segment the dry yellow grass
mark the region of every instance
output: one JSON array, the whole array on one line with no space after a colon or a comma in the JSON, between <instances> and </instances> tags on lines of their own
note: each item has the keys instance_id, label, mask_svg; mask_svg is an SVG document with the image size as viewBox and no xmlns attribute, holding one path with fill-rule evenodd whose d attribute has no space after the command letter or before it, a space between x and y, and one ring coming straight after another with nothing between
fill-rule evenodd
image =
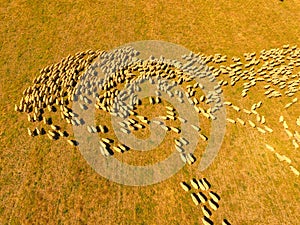
<instances>
[{"instance_id":1,"label":"dry yellow grass","mask_svg":"<svg viewBox=\"0 0 300 225\"><path fill-rule=\"evenodd\" d=\"M197 170L197 166L186 167L169 179L161 183L147 187L128 187L113 183L98 175L86 162L76 147L71 147L64 141L51 142L46 136L30 139L27 134L27 119L25 115L18 114L13 110L14 104L18 102L24 89L28 86L41 68L47 65L58 62L61 58L85 49L100 49L107 50L129 42L154 39L167 41L182 45L195 52L202 52L207 55L218 53L241 57L244 52L258 52L263 49L277 48L287 43L300 45L299 32L300 3L296 1L221 1L173 1L164 3L156 1L147 3L140 1L128 1L120 3L113 1L67 1L63 2L55 1L42 2L34 1L2 1L0 8L0 113L0 224L189 224L201 224L201 208L193 205L189 195L182 190L179 183L192 177L206 177L211 181L213 188L221 195L220 208L212 218L220 224L224 217L234 224L299 224L300 198L299 178L294 175L287 164L278 161L275 155L265 148L265 143L271 144L276 150L292 159L295 166L300 169L299 153L293 146L278 121L280 114L288 121L291 130L298 130L293 121L299 116L299 109L293 106L287 110L282 109L292 99L284 98L277 101L263 97L263 85L258 85L250 90L246 98L241 98L241 86L224 88L224 96L239 107L250 109L252 104L264 99L263 108L256 110L266 117L267 123L274 130L273 134L263 136L254 129L245 129L239 125L227 124L227 131L222 147L214 163L203 174ZM234 119L239 117L245 121L249 119L255 121L255 117L228 109L227 116ZM194 154L200 160L202 146ZM273 107L275 102L281 107Z\"/></svg>"}]
</instances>

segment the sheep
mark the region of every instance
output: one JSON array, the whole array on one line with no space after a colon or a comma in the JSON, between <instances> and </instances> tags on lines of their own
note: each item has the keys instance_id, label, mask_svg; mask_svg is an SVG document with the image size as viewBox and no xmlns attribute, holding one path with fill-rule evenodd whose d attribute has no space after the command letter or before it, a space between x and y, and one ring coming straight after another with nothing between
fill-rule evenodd
<instances>
[{"instance_id":1,"label":"sheep","mask_svg":"<svg viewBox=\"0 0 300 225\"><path fill-rule=\"evenodd\" d=\"M199 133L200 138L205 141L209 140L208 139L204 134Z\"/></svg>"},{"instance_id":2,"label":"sheep","mask_svg":"<svg viewBox=\"0 0 300 225\"><path fill-rule=\"evenodd\" d=\"M145 126L141 124L137 123L138 124L134 124L134 125L136 128L141 129L145 128Z\"/></svg>"},{"instance_id":3,"label":"sheep","mask_svg":"<svg viewBox=\"0 0 300 225\"><path fill-rule=\"evenodd\" d=\"M212 191L211 192L210 190L209 195L214 201L218 203L219 200L220 202L220 196L216 193Z\"/></svg>"},{"instance_id":4,"label":"sheep","mask_svg":"<svg viewBox=\"0 0 300 225\"><path fill-rule=\"evenodd\" d=\"M33 137L34 135L32 131L29 129L31 128L27 128L28 134L28 135Z\"/></svg>"},{"instance_id":5,"label":"sheep","mask_svg":"<svg viewBox=\"0 0 300 225\"><path fill-rule=\"evenodd\" d=\"M113 146L113 150L114 150L119 153L123 153L124 151L118 146Z\"/></svg>"},{"instance_id":6,"label":"sheep","mask_svg":"<svg viewBox=\"0 0 300 225\"><path fill-rule=\"evenodd\" d=\"M188 121L186 119L179 117L176 118L182 123L186 123Z\"/></svg>"},{"instance_id":7,"label":"sheep","mask_svg":"<svg viewBox=\"0 0 300 225\"><path fill-rule=\"evenodd\" d=\"M93 131L91 127L92 126L87 126L87 129L89 133L93 133Z\"/></svg>"},{"instance_id":8,"label":"sheep","mask_svg":"<svg viewBox=\"0 0 300 225\"><path fill-rule=\"evenodd\" d=\"M48 132L51 136L55 138L57 135L58 134L54 131L49 130Z\"/></svg>"},{"instance_id":9,"label":"sheep","mask_svg":"<svg viewBox=\"0 0 300 225\"><path fill-rule=\"evenodd\" d=\"M271 146L267 144L265 144L267 149L273 152L275 152L274 148Z\"/></svg>"},{"instance_id":10,"label":"sheep","mask_svg":"<svg viewBox=\"0 0 300 225\"><path fill-rule=\"evenodd\" d=\"M261 124L265 124L266 121L264 116L262 116L261 119L260 123L261 121Z\"/></svg>"},{"instance_id":11,"label":"sheep","mask_svg":"<svg viewBox=\"0 0 300 225\"><path fill-rule=\"evenodd\" d=\"M175 149L180 153L183 153L184 151L184 149L182 147L175 145Z\"/></svg>"},{"instance_id":12,"label":"sheep","mask_svg":"<svg viewBox=\"0 0 300 225\"><path fill-rule=\"evenodd\" d=\"M174 120L176 120L176 117L175 116L167 115L167 117L166 115L167 119Z\"/></svg>"},{"instance_id":13,"label":"sheep","mask_svg":"<svg viewBox=\"0 0 300 225\"><path fill-rule=\"evenodd\" d=\"M257 129L260 133L265 134L267 132L265 130L259 127L257 127Z\"/></svg>"},{"instance_id":14,"label":"sheep","mask_svg":"<svg viewBox=\"0 0 300 225\"><path fill-rule=\"evenodd\" d=\"M299 176L300 174L300 173L295 167L291 166L289 166L292 172L297 176Z\"/></svg>"},{"instance_id":15,"label":"sheep","mask_svg":"<svg viewBox=\"0 0 300 225\"><path fill-rule=\"evenodd\" d=\"M278 161L284 161L285 159L283 156L276 152L275 153L276 157L280 160Z\"/></svg>"},{"instance_id":16,"label":"sheep","mask_svg":"<svg viewBox=\"0 0 300 225\"><path fill-rule=\"evenodd\" d=\"M206 178L202 178L201 180L203 184L203 185L205 188L205 190L209 190L211 186L211 185Z\"/></svg>"},{"instance_id":17,"label":"sheep","mask_svg":"<svg viewBox=\"0 0 300 225\"><path fill-rule=\"evenodd\" d=\"M66 133L61 131L61 130L56 131L58 132L59 136L64 137L66 136Z\"/></svg>"},{"instance_id":18,"label":"sheep","mask_svg":"<svg viewBox=\"0 0 300 225\"><path fill-rule=\"evenodd\" d=\"M239 118L237 118L237 120L240 124L244 126L245 125L245 121Z\"/></svg>"},{"instance_id":19,"label":"sheep","mask_svg":"<svg viewBox=\"0 0 300 225\"><path fill-rule=\"evenodd\" d=\"M294 136L297 141L300 142L300 134L296 131L295 130Z\"/></svg>"},{"instance_id":20,"label":"sheep","mask_svg":"<svg viewBox=\"0 0 300 225\"><path fill-rule=\"evenodd\" d=\"M202 218L201 219L204 225L213 225L214 224L213 221L208 218L208 217L205 216Z\"/></svg>"},{"instance_id":21,"label":"sheep","mask_svg":"<svg viewBox=\"0 0 300 225\"><path fill-rule=\"evenodd\" d=\"M190 180L190 182L193 188L195 189L199 189L198 183L196 179L194 178Z\"/></svg>"},{"instance_id":22,"label":"sheep","mask_svg":"<svg viewBox=\"0 0 300 225\"><path fill-rule=\"evenodd\" d=\"M223 104L223 105L232 106L232 103L228 101L225 101Z\"/></svg>"},{"instance_id":23,"label":"sheep","mask_svg":"<svg viewBox=\"0 0 300 225\"><path fill-rule=\"evenodd\" d=\"M222 225L231 225L231 223L226 219L225 219L222 221Z\"/></svg>"},{"instance_id":24,"label":"sheep","mask_svg":"<svg viewBox=\"0 0 300 225\"><path fill-rule=\"evenodd\" d=\"M183 137L181 137L180 136L179 141L185 145L187 145L189 142Z\"/></svg>"},{"instance_id":25,"label":"sheep","mask_svg":"<svg viewBox=\"0 0 300 225\"><path fill-rule=\"evenodd\" d=\"M170 106L165 106L165 107L167 110L172 112L176 110L172 107Z\"/></svg>"},{"instance_id":26,"label":"sheep","mask_svg":"<svg viewBox=\"0 0 300 225\"><path fill-rule=\"evenodd\" d=\"M154 100L153 97L150 96L149 99L149 103L153 105L154 104Z\"/></svg>"},{"instance_id":27,"label":"sheep","mask_svg":"<svg viewBox=\"0 0 300 225\"><path fill-rule=\"evenodd\" d=\"M120 130L121 132L125 134L129 134L130 132L131 131L125 128L121 127Z\"/></svg>"},{"instance_id":28,"label":"sheep","mask_svg":"<svg viewBox=\"0 0 300 225\"><path fill-rule=\"evenodd\" d=\"M74 140L67 140L68 143L72 146L77 146L78 144L78 142Z\"/></svg>"},{"instance_id":29,"label":"sheep","mask_svg":"<svg viewBox=\"0 0 300 225\"><path fill-rule=\"evenodd\" d=\"M208 219L212 214L212 213L208 208L207 206L203 205L202 207L201 205L201 209L205 217L206 216Z\"/></svg>"},{"instance_id":30,"label":"sheep","mask_svg":"<svg viewBox=\"0 0 300 225\"><path fill-rule=\"evenodd\" d=\"M201 190L204 191L206 190L206 187L204 185L202 180L200 179L201 180L197 180L198 185Z\"/></svg>"},{"instance_id":31,"label":"sheep","mask_svg":"<svg viewBox=\"0 0 300 225\"><path fill-rule=\"evenodd\" d=\"M159 125L163 125L164 123L162 121L158 120L153 120L152 123Z\"/></svg>"},{"instance_id":32,"label":"sheep","mask_svg":"<svg viewBox=\"0 0 300 225\"><path fill-rule=\"evenodd\" d=\"M291 162L291 159L284 155L283 156L282 154L281 159L283 159L283 161L288 162L286 163L291 164L292 160Z\"/></svg>"},{"instance_id":33,"label":"sheep","mask_svg":"<svg viewBox=\"0 0 300 225\"><path fill-rule=\"evenodd\" d=\"M161 125L161 129L162 127L165 131L169 131L170 129L171 128L165 125Z\"/></svg>"},{"instance_id":34,"label":"sheep","mask_svg":"<svg viewBox=\"0 0 300 225\"><path fill-rule=\"evenodd\" d=\"M293 140L292 142L296 150L297 149L299 148L299 144L295 141L297 140Z\"/></svg>"},{"instance_id":35,"label":"sheep","mask_svg":"<svg viewBox=\"0 0 300 225\"><path fill-rule=\"evenodd\" d=\"M199 99L201 101L199 102L204 102L205 98L204 94L203 96L202 94Z\"/></svg>"},{"instance_id":36,"label":"sheep","mask_svg":"<svg viewBox=\"0 0 300 225\"><path fill-rule=\"evenodd\" d=\"M260 123L261 122L261 118L260 115L257 114L256 117L257 122Z\"/></svg>"},{"instance_id":37,"label":"sheep","mask_svg":"<svg viewBox=\"0 0 300 225\"><path fill-rule=\"evenodd\" d=\"M106 126L101 125L97 125L99 126L96 126L97 130L102 133L104 133L108 130Z\"/></svg>"},{"instance_id":38,"label":"sheep","mask_svg":"<svg viewBox=\"0 0 300 225\"><path fill-rule=\"evenodd\" d=\"M170 129L176 133L178 134L182 132L181 131L180 128L170 126Z\"/></svg>"},{"instance_id":39,"label":"sheep","mask_svg":"<svg viewBox=\"0 0 300 225\"><path fill-rule=\"evenodd\" d=\"M180 153L180 157L183 162L186 163L187 163L186 154L184 153Z\"/></svg>"},{"instance_id":40,"label":"sheep","mask_svg":"<svg viewBox=\"0 0 300 225\"><path fill-rule=\"evenodd\" d=\"M175 146L177 146L182 147L183 145L182 141L181 143L180 140L176 139L174 140L175 142Z\"/></svg>"},{"instance_id":41,"label":"sheep","mask_svg":"<svg viewBox=\"0 0 300 225\"><path fill-rule=\"evenodd\" d=\"M291 102L292 103L288 103L283 107L286 109L290 107L293 103Z\"/></svg>"},{"instance_id":42,"label":"sheep","mask_svg":"<svg viewBox=\"0 0 300 225\"><path fill-rule=\"evenodd\" d=\"M166 116L161 116L161 115L158 117L164 120L167 120L170 119Z\"/></svg>"},{"instance_id":43,"label":"sheep","mask_svg":"<svg viewBox=\"0 0 300 225\"><path fill-rule=\"evenodd\" d=\"M161 103L161 100L159 96L158 95L155 99L155 103L158 103L156 104Z\"/></svg>"},{"instance_id":44,"label":"sheep","mask_svg":"<svg viewBox=\"0 0 300 225\"><path fill-rule=\"evenodd\" d=\"M279 118L279 122L281 123L284 122L284 117L281 115Z\"/></svg>"},{"instance_id":45,"label":"sheep","mask_svg":"<svg viewBox=\"0 0 300 225\"><path fill-rule=\"evenodd\" d=\"M195 193L191 193L191 196L192 200L197 207L200 203L201 203L198 197Z\"/></svg>"},{"instance_id":46,"label":"sheep","mask_svg":"<svg viewBox=\"0 0 300 225\"><path fill-rule=\"evenodd\" d=\"M186 155L187 161L191 166L196 160L195 156L191 153L189 153Z\"/></svg>"},{"instance_id":47,"label":"sheep","mask_svg":"<svg viewBox=\"0 0 300 225\"><path fill-rule=\"evenodd\" d=\"M252 112L246 109L243 109L243 110L245 113L250 115Z\"/></svg>"},{"instance_id":48,"label":"sheep","mask_svg":"<svg viewBox=\"0 0 300 225\"><path fill-rule=\"evenodd\" d=\"M296 125L299 126L300 126L300 117L298 117L296 121Z\"/></svg>"},{"instance_id":49,"label":"sheep","mask_svg":"<svg viewBox=\"0 0 300 225\"><path fill-rule=\"evenodd\" d=\"M197 195L201 202L204 203L207 201L207 197L201 192L197 193Z\"/></svg>"},{"instance_id":50,"label":"sheep","mask_svg":"<svg viewBox=\"0 0 300 225\"><path fill-rule=\"evenodd\" d=\"M149 124L150 121L145 117L143 116L137 116L139 115L136 116L142 123Z\"/></svg>"},{"instance_id":51,"label":"sheep","mask_svg":"<svg viewBox=\"0 0 300 225\"><path fill-rule=\"evenodd\" d=\"M237 123L236 122L235 120L228 118L226 118L227 121L233 124Z\"/></svg>"},{"instance_id":52,"label":"sheep","mask_svg":"<svg viewBox=\"0 0 300 225\"><path fill-rule=\"evenodd\" d=\"M208 203L211 209L212 208L215 212L219 207L218 203L216 203L213 199L209 199L208 202Z\"/></svg>"},{"instance_id":53,"label":"sheep","mask_svg":"<svg viewBox=\"0 0 300 225\"><path fill-rule=\"evenodd\" d=\"M294 137L293 136L292 132L287 129L285 129L285 131L288 137L290 138Z\"/></svg>"},{"instance_id":54,"label":"sheep","mask_svg":"<svg viewBox=\"0 0 300 225\"><path fill-rule=\"evenodd\" d=\"M184 182L180 182L180 186L181 186L183 190L187 192L191 190L191 188L187 183L183 181Z\"/></svg>"},{"instance_id":55,"label":"sheep","mask_svg":"<svg viewBox=\"0 0 300 225\"><path fill-rule=\"evenodd\" d=\"M123 152L128 151L129 151L129 147L126 146L121 144L118 144L117 147L121 149Z\"/></svg>"},{"instance_id":56,"label":"sheep","mask_svg":"<svg viewBox=\"0 0 300 225\"><path fill-rule=\"evenodd\" d=\"M257 127L256 126L251 120L248 120L249 125L253 128Z\"/></svg>"},{"instance_id":57,"label":"sheep","mask_svg":"<svg viewBox=\"0 0 300 225\"><path fill-rule=\"evenodd\" d=\"M198 132L201 131L201 128L192 124L191 123L191 127Z\"/></svg>"}]
</instances>

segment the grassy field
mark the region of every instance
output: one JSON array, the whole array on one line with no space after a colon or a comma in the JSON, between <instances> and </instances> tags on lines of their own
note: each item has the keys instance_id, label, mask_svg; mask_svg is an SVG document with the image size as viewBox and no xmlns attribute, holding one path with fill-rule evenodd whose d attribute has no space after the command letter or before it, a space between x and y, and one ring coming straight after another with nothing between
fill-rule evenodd
<instances>
[{"instance_id":1,"label":"grassy field","mask_svg":"<svg viewBox=\"0 0 300 225\"><path fill-rule=\"evenodd\" d=\"M259 85L251 90L247 98L242 99L236 87L224 87L224 97L240 107L249 109L253 103L263 100L265 105L259 110L274 130L274 134L264 136L257 132L237 125L228 125L222 148L213 164L201 174L196 166L186 167L166 181L147 187L129 187L114 183L98 175L87 163L77 148L68 146L65 141L52 142L45 136L32 139L28 137L27 130L28 122L26 116L15 112L14 107L22 96L22 91L30 85L41 68L57 62L68 55L88 49L108 50L126 43L143 40L163 40L181 45L195 52L200 52L206 55L220 53L229 57L235 56L242 57L245 52L258 52L263 49L278 48L285 44L300 45L300 2L294 0L276 1L251 0L219 1L152 1L148 3L141 1L126 1L118 3L114 1L13 1L3 0L0 5L0 154L0 224L189 224L201 224L201 209L193 205L189 195L180 188L179 182L194 177L207 177L212 184L212 188L221 195L220 209L212 216L218 225L225 217L234 224L299 224L300 198L299 178L294 175L284 163L278 161L274 154L265 149L265 143L270 143L283 154L291 157L294 166L300 169L300 158L299 151L295 150L278 122L279 115L285 115L293 131L298 129L292 122L300 113L296 105L289 110L283 110L283 106L291 100L285 97L278 101L263 97L263 86ZM245 120L253 117L228 109L227 116L234 119L239 116ZM200 145L195 154L200 158L201 152Z\"/></svg>"}]
</instances>

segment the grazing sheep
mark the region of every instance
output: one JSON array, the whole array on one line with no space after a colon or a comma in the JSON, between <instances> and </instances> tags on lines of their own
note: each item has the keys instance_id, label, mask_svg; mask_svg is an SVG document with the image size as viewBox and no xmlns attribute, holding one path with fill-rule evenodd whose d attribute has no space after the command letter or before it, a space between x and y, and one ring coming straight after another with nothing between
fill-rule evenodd
<instances>
[{"instance_id":1,"label":"grazing sheep","mask_svg":"<svg viewBox=\"0 0 300 225\"><path fill-rule=\"evenodd\" d=\"M244 126L245 125L245 121L241 120L243 119L237 118L237 120L240 124Z\"/></svg>"},{"instance_id":2,"label":"grazing sheep","mask_svg":"<svg viewBox=\"0 0 300 225\"><path fill-rule=\"evenodd\" d=\"M279 118L279 122L281 123L284 122L284 117L281 115Z\"/></svg>"},{"instance_id":3,"label":"grazing sheep","mask_svg":"<svg viewBox=\"0 0 300 225\"><path fill-rule=\"evenodd\" d=\"M189 142L183 137L181 137L180 136L179 141L185 145L187 145Z\"/></svg>"},{"instance_id":4,"label":"grazing sheep","mask_svg":"<svg viewBox=\"0 0 300 225\"><path fill-rule=\"evenodd\" d=\"M197 207L200 203L201 203L198 197L195 193L191 193L191 196L192 200Z\"/></svg>"},{"instance_id":5,"label":"grazing sheep","mask_svg":"<svg viewBox=\"0 0 300 225\"><path fill-rule=\"evenodd\" d=\"M208 200L206 196L201 192L197 193L197 195L201 202L204 203Z\"/></svg>"},{"instance_id":6,"label":"grazing sheep","mask_svg":"<svg viewBox=\"0 0 300 225\"><path fill-rule=\"evenodd\" d=\"M275 151L273 147L267 144L266 143L266 148L271 151L274 152Z\"/></svg>"},{"instance_id":7,"label":"grazing sheep","mask_svg":"<svg viewBox=\"0 0 300 225\"><path fill-rule=\"evenodd\" d=\"M165 131L169 131L170 129L170 127L163 125L161 125L161 129L162 127Z\"/></svg>"},{"instance_id":8,"label":"grazing sheep","mask_svg":"<svg viewBox=\"0 0 300 225\"><path fill-rule=\"evenodd\" d=\"M28 135L33 137L33 132L29 129L31 128L27 128L28 134Z\"/></svg>"},{"instance_id":9,"label":"grazing sheep","mask_svg":"<svg viewBox=\"0 0 300 225\"><path fill-rule=\"evenodd\" d=\"M232 108L238 112L240 111L240 108L238 106L232 105Z\"/></svg>"},{"instance_id":10,"label":"grazing sheep","mask_svg":"<svg viewBox=\"0 0 300 225\"><path fill-rule=\"evenodd\" d=\"M176 118L182 123L186 123L188 121L186 119L179 117Z\"/></svg>"},{"instance_id":11,"label":"grazing sheep","mask_svg":"<svg viewBox=\"0 0 300 225\"><path fill-rule=\"evenodd\" d=\"M222 221L222 225L231 225L231 223L226 219L225 219Z\"/></svg>"},{"instance_id":12,"label":"grazing sheep","mask_svg":"<svg viewBox=\"0 0 300 225\"><path fill-rule=\"evenodd\" d=\"M211 209L212 208L215 212L219 207L218 203L216 203L213 199L209 199L208 202L208 203Z\"/></svg>"},{"instance_id":13,"label":"grazing sheep","mask_svg":"<svg viewBox=\"0 0 300 225\"><path fill-rule=\"evenodd\" d=\"M48 138L51 140L55 140L55 139L51 134L47 133Z\"/></svg>"},{"instance_id":14,"label":"grazing sheep","mask_svg":"<svg viewBox=\"0 0 300 225\"><path fill-rule=\"evenodd\" d=\"M198 132L201 131L201 128L192 124L191 123L191 127Z\"/></svg>"},{"instance_id":15,"label":"grazing sheep","mask_svg":"<svg viewBox=\"0 0 300 225\"><path fill-rule=\"evenodd\" d=\"M227 101L226 100L223 104L223 105L232 106L232 103Z\"/></svg>"},{"instance_id":16,"label":"grazing sheep","mask_svg":"<svg viewBox=\"0 0 300 225\"><path fill-rule=\"evenodd\" d=\"M184 149L176 145L175 144L175 148L179 153L183 153L184 151Z\"/></svg>"},{"instance_id":17,"label":"grazing sheep","mask_svg":"<svg viewBox=\"0 0 300 225\"><path fill-rule=\"evenodd\" d=\"M243 110L245 113L250 115L252 112L246 109L243 109Z\"/></svg>"},{"instance_id":18,"label":"grazing sheep","mask_svg":"<svg viewBox=\"0 0 300 225\"><path fill-rule=\"evenodd\" d=\"M180 153L180 157L183 162L186 163L187 163L187 161L186 154L184 153Z\"/></svg>"},{"instance_id":19,"label":"grazing sheep","mask_svg":"<svg viewBox=\"0 0 300 225\"><path fill-rule=\"evenodd\" d=\"M283 107L286 109L290 107L293 103L291 102L292 103L288 103Z\"/></svg>"},{"instance_id":20,"label":"grazing sheep","mask_svg":"<svg viewBox=\"0 0 300 225\"><path fill-rule=\"evenodd\" d=\"M204 225L213 225L214 224L213 221L208 218L208 217L205 216L202 218L201 219Z\"/></svg>"},{"instance_id":21,"label":"grazing sheep","mask_svg":"<svg viewBox=\"0 0 300 225\"><path fill-rule=\"evenodd\" d=\"M297 149L299 148L299 144L295 141L297 140L293 140L292 142L296 150Z\"/></svg>"},{"instance_id":22,"label":"grazing sheep","mask_svg":"<svg viewBox=\"0 0 300 225\"><path fill-rule=\"evenodd\" d=\"M227 121L233 124L237 123L236 122L235 120L228 118L226 118Z\"/></svg>"},{"instance_id":23,"label":"grazing sheep","mask_svg":"<svg viewBox=\"0 0 300 225\"><path fill-rule=\"evenodd\" d=\"M184 182L180 182L180 186L181 186L183 190L187 192L191 190L191 188L187 183L183 181Z\"/></svg>"},{"instance_id":24,"label":"grazing sheep","mask_svg":"<svg viewBox=\"0 0 300 225\"><path fill-rule=\"evenodd\" d=\"M285 159L283 156L276 152L275 153L276 157L280 160L278 161L284 161Z\"/></svg>"},{"instance_id":25,"label":"grazing sheep","mask_svg":"<svg viewBox=\"0 0 300 225\"><path fill-rule=\"evenodd\" d=\"M77 146L78 144L78 142L74 140L67 140L68 143L72 146Z\"/></svg>"},{"instance_id":26,"label":"grazing sheep","mask_svg":"<svg viewBox=\"0 0 300 225\"><path fill-rule=\"evenodd\" d=\"M293 136L292 132L287 129L285 129L285 131L288 137L290 138L294 137Z\"/></svg>"},{"instance_id":27,"label":"grazing sheep","mask_svg":"<svg viewBox=\"0 0 300 225\"><path fill-rule=\"evenodd\" d=\"M198 180L197 180L199 188L203 191L207 190L206 189L206 188L203 183L202 179Z\"/></svg>"},{"instance_id":28,"label":"grazing sheep","mask_svg":"<svg viewBox=\"0 0 300 225\"><path fill-rule=\"evenodd\" d=\"M170 126L171 130L178 134L181 133L181 130L178 128Z\"/></svg>"},{"instance_id":29,"label":"grazing sheep","mask_svg":"<svg viewBox=\"0 0 300 225\"><path fill-rule=\"evenodd\" d=\"M175 141L175 145L181 147L184 145L182 144L184 143L180 142L181 141L177 139L173 140Z\"/></svg>"},{"instance_id":30,"label":"grazing sheep","mask_svg":"<svg viewBox=\"0 0 300 225\"><path fill-rule=\"evenodd\" d=\"M252 128L255 128L257 126L250 120L248 120L249 124Z\"/></svg>"},{"instance_id":31,"label":"grazing sheep","mask_svg":"<svg viewBox=\"0 0 300 225\"><path fill-rule=\"evenodd\" d=\"M153 97L150 96L149 99L149 103L153 105L154 104L154 100Z\"/></svg>"},{"instance_id":32,"label":"grazing sheep","mask_svg":"<svg viewBox=\"0 0 300 225\"><path fill-rule=\"evenodd\" d=\"M208 139L204 134L199 133L200 138L205 141L209 140Z\"/></svg>"},{"instance_id":33,"label":"grazing sheep","mask_svg":"<svg viewBox=\"0 0 300 225\"><path fill-rule=\"evenodd\" d=\"M292 160L291 162L291 159L284 155L280 156L282 157L283 161L288 162L286 163L291 164Z\"/></svg>"},{"instance_id":34,"label":"grazing sheep","mask_svg":"<svg viewBox=\"0 0 300 225\"><path fill-rule=\"evenodd\" d=\"M191 166L196 160L195 156L191 153L189 153L186 155L187 161Z\"/></svg>"},{"instance_id":35,"label":"grazing sheep","mask_svg":"<svg viewBox=\"0 0 300 225\"><path fill-rule=\"evenodd\" d=\"M209 195L214 201L218 203L219 200L220 202L220 196L216 193L212 191L211 192L210 190Z\"/></svg>"},{"instance_id":36,"label":"grazing sheep","mask_svg":"<svg viewBox=\"0 0 300 225\"><path fill-rule=\"evenodd\" d=\"M194 178L190 180L190 182L194 189L199 189L198 183L196 179Z\"/></svg>"},{"instance_id":37,"label":"grazing sheep","mask_svg":"<svg viewBox=\"0 0 300 225\"><path fill-rule=\"evenodd\" d=\"M257 129L260 133L265 134L267 132L265 130L259 127L257 127Z\"/></svg>"},{"instance_id":38,"label":"grazing sheep","mask_svg":"<svg viewBox=\"0 0 300 225\"><path fill-rule=\"evenodd\" d=\"M208 208L207 206L203 205L202 207L201 205L201 209L205 217L206 216L208 219L212 214L212 213Z\"/></svg>"},{"instance_id":39,"label":"grazing sheep","mask_svg":"<svg viewBox=\"0 0 300 225\"><path fill-rule=\"evenodd\" d=\"M290 167L291 170L297 177L298 175L299 177L300 173L295 167L291 166Z\"/></svg>"},{"instance_id":40,"label":"grazing sheep","mask_svg":"<svg viewBox=\"0 0 300 225\"><path fill-rule=\"evenodd\" d=\"M113 150L114 150L119 153L123 153L124 151L118 146L113 146Z\"/></svg>"},{"instance_id":41,"label":"grazing sheep","mask_svg":"<svg viewBox=\"0 0 300 225\"><path fill-rule=\"evenodd\" d=\"M202 178L201 180L206 190L209 190L211 186L211 185L206 178Z\"/></svg>"}]
</instances>

